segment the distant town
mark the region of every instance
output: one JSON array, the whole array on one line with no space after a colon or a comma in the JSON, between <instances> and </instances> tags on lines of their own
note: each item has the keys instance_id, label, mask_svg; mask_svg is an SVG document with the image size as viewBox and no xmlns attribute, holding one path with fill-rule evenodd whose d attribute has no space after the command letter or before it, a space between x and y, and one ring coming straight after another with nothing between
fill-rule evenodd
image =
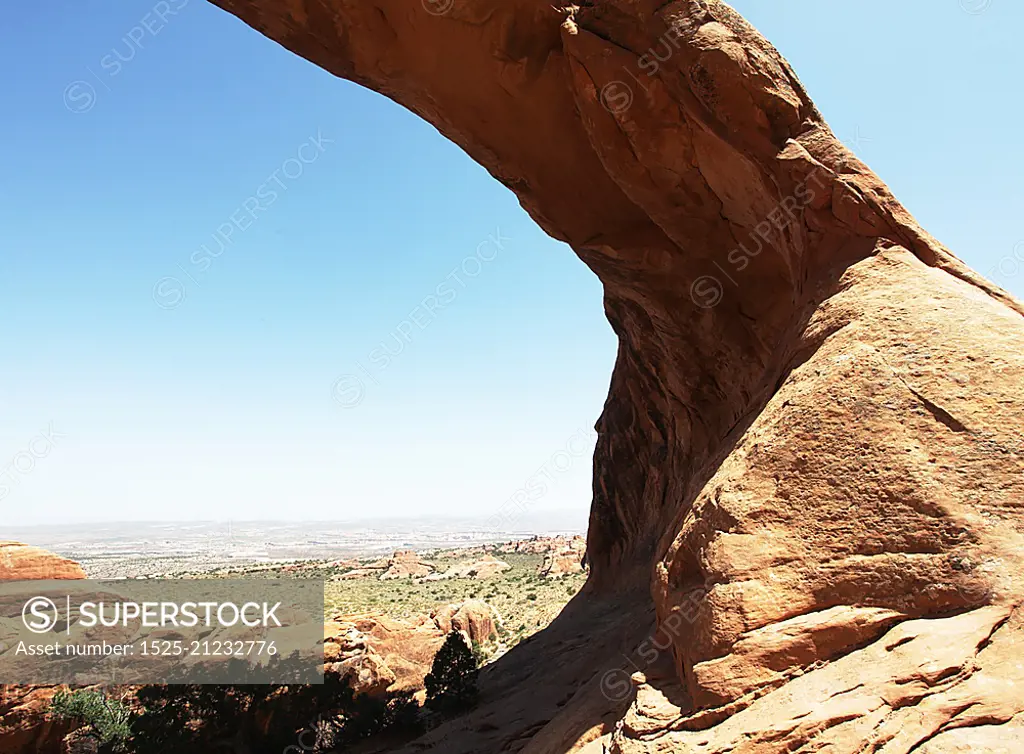
<instances>
[{"instance_id":1,"label":"distant town","mask_svg":"<svg viewBox=\"0 0 1024 754\"><path fill-rule=\"evenodd\" d=\"M284 564L303 561L378 557L402 550L424 552L496 544L536 536L586 534L586 513L557 512L542 514L531 513L497 528L493 520L430 518L309 522L231 521L209 522L137 522L5 527L0 537L27 542L79 562L90 578L156 577L265 564Z\"/></svg>"}]
</instances>

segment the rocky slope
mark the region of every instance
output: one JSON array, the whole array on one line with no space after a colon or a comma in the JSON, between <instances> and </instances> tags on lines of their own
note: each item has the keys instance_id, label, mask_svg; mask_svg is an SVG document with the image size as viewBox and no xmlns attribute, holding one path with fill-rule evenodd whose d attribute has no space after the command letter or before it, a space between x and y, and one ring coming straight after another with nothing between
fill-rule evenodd
<instances>
[{"instance_id":1,"label":"rocky slope","mask_svg":"<svg viewBox=\"0 0 1024 754\"><path fill-rule=\"evenodd\" d=\"M434 731L414 751L559 753L590 745L620 752L881 752L893 754L1020 750L1023 707L1019 659L1024 541L1024 307L973 272L919 226L880 180L834 137L786 61L732 9L717 0L607 0L562 8L530 0L215 0L252 26L326 69L383 93L427 119L510 188L545 231L569 244L604 282L606 313L619 338L619 353L599 430L588 551L590 586L545 633L513 651L483 675L484 704L476 714Z\"/></svg>"}]
</instances>

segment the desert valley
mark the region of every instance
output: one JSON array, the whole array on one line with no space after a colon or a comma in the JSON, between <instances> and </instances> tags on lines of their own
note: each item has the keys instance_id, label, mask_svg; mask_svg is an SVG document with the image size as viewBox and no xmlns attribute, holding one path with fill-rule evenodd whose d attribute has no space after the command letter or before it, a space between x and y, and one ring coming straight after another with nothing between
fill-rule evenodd
<instances>
[{"instance_id":1,"label":"desert valley","mask_svg":"<svg viewBox=\"0 0 1024 754\"><path fill-rule=\"evenodd\" d=\"M152 571L189 562L180 556L148 557L138 554L139 547L112 548L82 564L40 548L13 542L0 543L0 580L101 578L108 579L312 579L324 582L325 615L323 655L328 682L343 683L355 696L375 702L409 694L419 705L425 701L425 679L438 652L453 631L473 650L476 667L482 668L548 625L585 583L585 539L578 535L536 535L525 539L421 551L404 549L383 557L319 559L255 560L235 554L230 563L204 561L178 571ZM31 754L62 751L83 754L99 742L82 719L64 720L54 715L54 699L69 689L63 686L7 687L0 703L0 737L6 754ZM127 708L139 704L135 687L114 687L101 692ZM448 542L478 536L449 531L435 536ZM379 536L371 536L372 542L349 547L355 551L380 548ZM165 549L182 548L182 544L164 536ZM316 750L329 750L321 743Z\"/></svg>"}]
</instances>

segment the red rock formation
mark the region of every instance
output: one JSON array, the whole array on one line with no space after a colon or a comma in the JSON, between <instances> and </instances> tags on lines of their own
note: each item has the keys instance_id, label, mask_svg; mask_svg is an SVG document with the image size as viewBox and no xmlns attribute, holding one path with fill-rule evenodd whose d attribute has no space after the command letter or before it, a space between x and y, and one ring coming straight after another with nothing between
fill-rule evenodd
<instances>
[{"instance_id":1,"label":"red rock formation","mask_svg":"<svg viewBox=\"0 0 1024 754\"><path fill-rule=\"evenodd\" d=\"M433 612L431 617L440 630L446 635L453 631L461 631L469 641L483 644L497 638L500 618L494 609L485 602L478 600L468 600L463 603L448 605Z\"/></svg>"},{"instance_id":2,"label":"red rock formation","mask_svg":"<svg viewBox=\"0 0 1024 754\"><path fill-rule=\"evenodd\" d=\"M402 691L417 691L422 689L425 675L430 671L435 654L451 631L462 631L470 641L485 643L496 637L500 617L490 605L477 599L438 608L429 616L421 615L405 620L395 619L379 613L337 616L325 625L325 659L328 671L347 677L356 693L375 696Z\"/></svg>"},{"instance_id":3,"label":"red rock formation","mask_svg":"<svg viewBox=\"0 0 1024 754\"><path fill-rule=\"evenodd\" d=\"M47 754L60 752L62 738L71 730L70 724L47 719L45 713L51 698L62 687L46 686L0 686L0 752L7 754ZM79 564L37 547L15 542L0 542L0 581L82 579L87 577Z\"/></svg>"},{"instance_id":4,"label":"red rock formation","mask_svg":"<svg viewBox=\"0 0 1024 754\"><path fill-rule=\"evenodd\" d=\"M61 687L13 686L0 686L0 750L6 754L56 754L60 752L62 739L72 730L70 723L48 719L45 714L52 698Z\"/></svg>"},{"instance_id":5,"label":"red rock formation","mask_svg":"<svg viewBox=\"0 0 1024 754\"><path fill-rule=\"evenodd\" d=\"M346 679L356 695L367 695L381 698L398 679L370 644L366 633L360 630L360 626L366 627L367 616L341 616L325 624L324 643L325 672L337 674Z\"/></svg>"},{"instance_id":6,"label":"red rock formation","mask_svg":"<svg viewBox=\"0 0 1024 754\"><path fill-rule=\"evenodd\" d=\"M572 537L560 536L535 536L529 539L511 542L501 546L498 551L505 553L545 554L571 549L584 554L586 547L586 541L584 537L577 535Z\"/></svg>"},{"instance_id":7,"label":"red rock formation","mask_svg":"<svg viewBox=\"0 0 1024 754\"><path fill-rule=\"evenodd\" d=\"M567 548L546 555L539 574L544 578L558 578L566 575L582 573L584 569L582 561L583 553Z\"/></svg>"},{"instance_id":8,"label":"red rock formation","mask_svg":"<svg viewBox=\"0 0 1024 754\"><path fill-rule=\"evenodd\" d=\"M1021 749L1024 538L1024 306L971 271L919 226L879 179L834 137L786 61L751 27L720 0L611 0L560 9L536 0L215 0L266 34L334 73L380 91L430 121L513 191L544 230L569 244L604 283L606 312L620 343L609 396L599 423L588 553L592 574L588 588L543 635L509 653L482 677L484 703L472 718L444 726L418 742L416 751L562 753L604 737L614 751L772 754L797 750L945 754L979 740L990 751ZM622 695L616 674L628 668L644 668ZM647 640L650 606L657 611L659 634ZM650 583L651 601L636 596Z\"/></svg>"},{"instance_id":9,"label":"red rock formation","mask_svg":"<svg viewBox=\"0 0 1024 754\"><path fill-rule=\"evenodd\" d=\"M83 579L87 577L79 564L71 560L61 557L43 549L21 543L8 541L0 543L0 581L15 580L29 580L48 579L52 580L73 579Z\"/></svg>"},{"instance_id":10,"label":"red rock formation","mask_svg":"<svg viewBox=\"0 0 1024 754\"><path fill-rule=\"evenodd\" d=\"M586 541L583 537L577 536L569 540L561 540L561 544L548 551L540 570L540 575L545 578L556 578L566 575L584 572L586 568L585 562L586 548Z\"/></svg>"},{"instance_id":11,"label":"red rock formation","mask_svg":"<svg viewBox=\"0 0 1024 754\"><path fill-rule=\"evenodd\" d=\"M422 689L423 678L429 670L434 656L446 637L429 616L417 616L408 620L393 619L378 612L335 617L324 630L329 643L337 644L339 653L352 664L363 667L362 661L350 662L364 650L376 656L371 663L374 667L373 675L380 679L392 679L383 689L389 692ZM355 688L360 691L381 685L377 680L362 678ZM333 658L336 650L329 648L324 655ZM378 666L377 658L382 661L383 667Z\"/></svg>"}]
</instances>

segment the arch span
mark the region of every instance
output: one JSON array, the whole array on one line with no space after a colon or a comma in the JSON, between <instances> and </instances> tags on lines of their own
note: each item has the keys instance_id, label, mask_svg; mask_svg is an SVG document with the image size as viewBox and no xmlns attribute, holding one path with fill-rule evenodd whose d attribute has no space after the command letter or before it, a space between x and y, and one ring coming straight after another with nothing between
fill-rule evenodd
<instances>
[{"instance_id":1,"label":"arch span","mask_svg":"<svg viewBox=\"0 0 1024 754\"><path fill-rule=\"evenodd\" d=\"M1024 473L1020 428L1024 425L1024 306L974 273L920 227L878 178L834 137L787 62L731 8L717 0L607 0L557 8L539 0L213 0L257 30L335 74L381 92L432 123L507 186L545 231L570 245L604 282L606 313L620 341L611 388L598 428L588 552L593 574L587 589L552 628L487 672L482 710L423 741L416 750L564 752L599 735L623 752L692 750L699 735L703 751L783 752L807 742L892 740L895 751L909 751L953 727L1005 724L1024 709L996 688L1015 672L998 660L1008 636L1021 634ZM939 654L963 673L914 679L917 697L901 697L917 659ZM848 677L834 669L843 663L869 690L829 717L828 705ZM629 667L640 670L620 697L608 681ZM664 640L644 645L654 612ZM906 728L902 711L915 706L925 722ZM988 686L969 684L992 667Z\"/></svg>"}]
</instances>

